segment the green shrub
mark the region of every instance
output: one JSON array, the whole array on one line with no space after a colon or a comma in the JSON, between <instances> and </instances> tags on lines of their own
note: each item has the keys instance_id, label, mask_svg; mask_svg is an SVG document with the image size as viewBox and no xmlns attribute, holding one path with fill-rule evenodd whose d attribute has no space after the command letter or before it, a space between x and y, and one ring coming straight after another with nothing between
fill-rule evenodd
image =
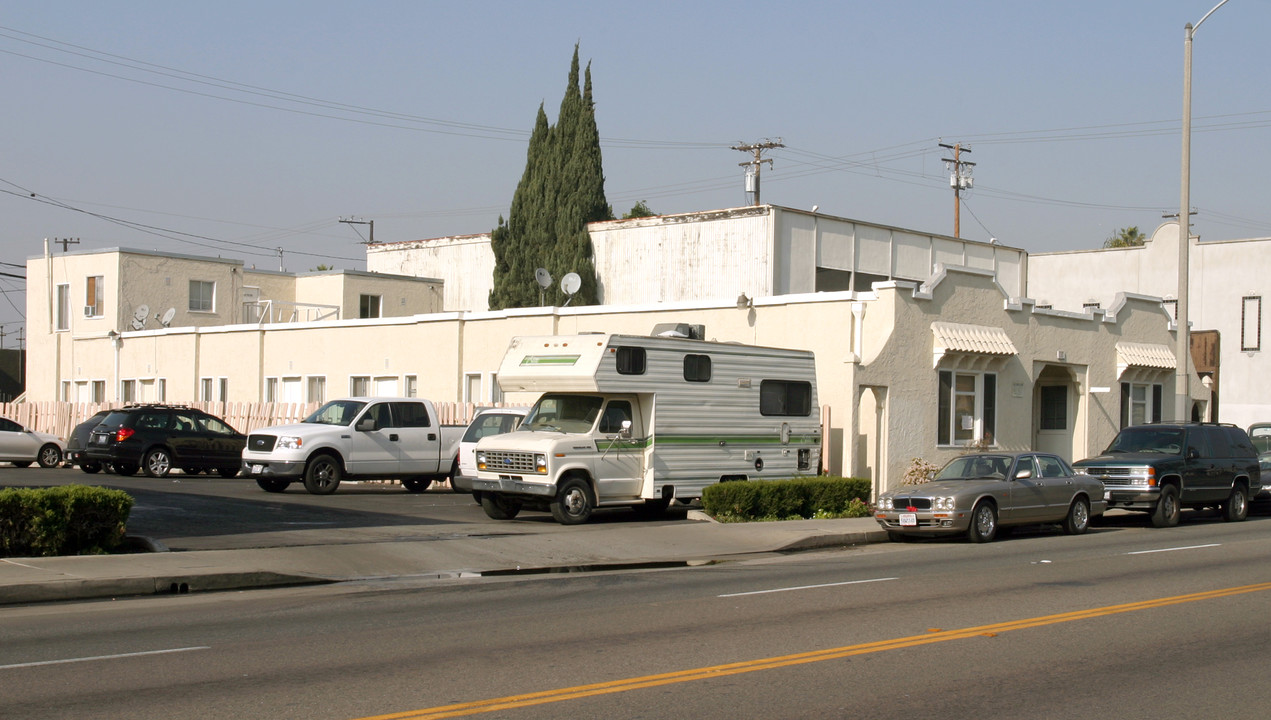
<instances>
[{"instance_id":1,"label":"green shrub","mask_svg":"<svg viewBox=\"0 0 1271 720\"><path fill-rule=\"evenodd\" d=\"M45 488L12 488L0 490L0 557L28 557L108 553L120 545L124 538L126 522L134 501L131 496L121 491L77 485Z\"/></svg>"},{"instance_id":2,"label":"green shrub","mask_svg":"<svg viewBox=\"0 0 1271 720\"><path fill-rule=\"evenodd\" d=\"M730 481L709 486L704 489L702 501L704 511L721 522L824 518L867 517L870 513L869 501L872 485L869 479L820 476L785 480L743 481Z\"/></svg>"}]
</instances>

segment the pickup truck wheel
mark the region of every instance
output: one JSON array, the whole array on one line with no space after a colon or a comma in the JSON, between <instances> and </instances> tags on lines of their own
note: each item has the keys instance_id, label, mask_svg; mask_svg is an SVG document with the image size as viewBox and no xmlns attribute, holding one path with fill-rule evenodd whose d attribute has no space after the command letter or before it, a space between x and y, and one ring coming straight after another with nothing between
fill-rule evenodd
<instances>
[{"instance_id":1,"label":"pickup truck wheel","mask_svg":"<svg viewBox=\"0 0 1271 720\"><path fill-rule=\"evenodd\" d=\"M277 479L259 478L255 481L261 489L273 493L280 493L285 491L290 484L290 481Z\"/></svg>"},{"instance_id":2,"label":"pickup truck wheel","mask_svg":"<svg viewBox=\"0 0 1271 720\"><path fill-rule=\"evenodd\" d=\"M310 494L321 495L327 495L335 492L341 481L342 472L339 461L331 455L323 454L312 458L309 462L304 475L304 485Z\"/></svg>"},{"instance_id":3,"label":"pickup truck wheel","mask_svg":"<svg viewBox=\"0 0 1271 720\"><path fill-rule=\"evenodd\" d=\"M987 501L981 500L972 510L971 523L968 533L968 538L974 543L984 543L992 541L997 533L997 512L993 505Z\"/></svg>"},{"instance_id":4,"label":"pickup truck wheel","mask_svg":"<svg viewBox=\"0 0 1271 720\"><path fill-rule=\"evenodd\" d=\"M431 484L431 478L405 478L401 480L403 487L411 493L417 493L424 492Z\"/></svg>"},{"instance_id":5,"label":"pickup truck wheel","mask_svg":"<svg viewBox=\"0 0 1271 720\"><path fill-rule=\"evenodd\" d=\"M1063 529L1066 534L1073 535L1083 534L1088 528L1090 523L1090 514L1088 501L1084 498L1077 498L1072 502L1067 515L1063 523Z\"/></svg>"},{"instance_id":6,"label":"pickup truck wheel","mask_svg":"<svg viewBox=\"0 0 1271 720\"><path fill-rule=\"evenodd\" d=\"M1245 520L1248 514L1248 503L1247 492L1243 486L1238 485L1232 488L1231 494L1222 507L1224 521L1237 522Z\"/></svg>"},{"instance_id":7,"label":"pickup truck wheel","mask_svg":"<svg viewBox=\"0 0 1271 720\"><path fill-rule=\"evenodd\" d=\"M509 520L515 518L521 509L521 502L507 499L496 493L482 493L480 500L483 509L489 518L500 520Z\"/></svg>"},{"instance_id":8,"label":"pickup truck wheel","mask_svg":"<svg viewBox=\"0 0 1271 720\"><path fill-rule=\"evenodd\" d=\"M574 477L562 482L555 497L550 504L550 509L553 516L560 524L570 525L585 523L589 518L595 506L595 502L589 485L580 478Z\"/></svg>"},{"instance_id":9,"label":"pickup truck wheel","mask_svg":"<svg viewBox=\"0 0 1271 720\"><path fill-rule=\"evenodd\" d=\"M55 467L60 464L62 457L62 451L55 445L50 443L45 445L40 449L37 460L38 464L44 468L48 468Z\"/></svg>"},{"instance_id":10,"label":"pickup truck wheel","mask_svg":"<svg viewBox=\"0 0 1271 720\"><path fill-rule=\"evenodd\" d=\"M1181 508L1177 487L1173 485L1167 485L1161 488L1157 503L1151 513L1151 524L1157 528L1175 527L1180 520Z\"/></svg>"},{"instance_id":11,"label":"pickup truck wheel","mask_svg":"<svg viewBox=\"0 0 1271 720\"><path fill-rule=\"evenodd\" d=\"M143 459L142 466L146 475L157 478L164 477L169 473L172 468L172 461L171 454L164 448L156 448L147 452Z\"/></svg>"}]
</instances>

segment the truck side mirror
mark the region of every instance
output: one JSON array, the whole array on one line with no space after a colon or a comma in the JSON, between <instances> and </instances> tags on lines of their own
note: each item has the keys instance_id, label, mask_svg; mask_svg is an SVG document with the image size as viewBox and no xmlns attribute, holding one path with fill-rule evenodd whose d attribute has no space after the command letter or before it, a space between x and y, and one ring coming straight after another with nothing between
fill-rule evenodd
<instances>
[{"instance_id":1,"label":"truck side mirror","mask_svg":"<svg viewBox=\"0 0 1271 720\"><path fill-rule=\"evenodd\" d=\"M357 422L354 430L361 432L371 432L379 429L374 417L368 415Z\"/></svg>"},{"instance_id":2,"label":"truck side mirror","mask_svg":"<svg viewBox=\"0 0 1271 720\"><path fill-rule=\"evenodd\" d=\"M632 422L629 420L622 420L621 427L619 433L620 437L629 438L632 436Z\"/></svg>"}]
</instances>

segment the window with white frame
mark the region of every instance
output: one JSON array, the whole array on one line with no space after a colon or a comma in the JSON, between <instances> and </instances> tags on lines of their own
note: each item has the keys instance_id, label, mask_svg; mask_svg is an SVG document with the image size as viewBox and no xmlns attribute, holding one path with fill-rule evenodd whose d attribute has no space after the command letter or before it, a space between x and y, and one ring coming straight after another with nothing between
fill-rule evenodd
<instances>
[{"instance_id":1,"label":"window with white frame","mask_svg":"<svg viewBox=\"0 0 1271 720\"><path fill-rule=\"evenodd\" d=\"M382 316L382 295L361 294L359 300L359 318L378 318Z\"/></svg>"},{"instance_id":2,"label":"window with white frame","mask_svg":"<svg viewBox=\"0 0 1271 720\"><path fill-rule=\"evenodd\" d=\"M291 377L282 377L280 382L279 391L279 402L298 403L303 401L303 389L302 378L298 376Z\"/></svg>"},{"instance_id":3,"label":"window with white frame","mask_svg":"<svg viewBox=\"0 0 1271 720\"><path fill-rule=\"evenodd\" d=\"M1247 296L1242 298L1241 327L1241 351L1260 351L1261 314L1261 296Z\"/></svg>"},{"instance_id":4,"label":"window with white frame","mask_svg":"<svg viewBox=\"0 0 1271 720\"><path fill-rule=\"evenodd\" d=\"M189 299L188 310L196 312L214 312L215 281L189 280Z\"/></svg>"},{"instance_id":5,"label":"window with white frame","mask_svg":"<svg viewBox=\"0 0 1271 720\"><path fill-rule=\"evenodd\" d=\"M226 377L222 377L218 379L218 395L217 400L221 402L228 402L228 385L229 379Z\"/></svg>"},{"instance_id":6,"label":"window with white frame","mask_svg":"<svg viewBox=\"0 0 1271 720\"><path fill-rule=\"evenodd\" d=\"M155 382L155 400L158 402L166 402L166 378L157 378Z\"/></svg>"},{"instance_id":7,"label":"window with white frame","mask_svg":"<svg viewBox=\"0 0 1271 720\"><path fill-rule=\"evenodd\" d=\"M418 397L418 379L416 375L406 375L404 378L404 389L406 397Z\"/></svg>"},{"instance_id":8,"label":"window with white frame","mask_svg":"<svg viewBox=\"0 0 1271 720\"><path fill-rule=\"evenodd\" d=\"M137 398L136 391L136 380L132 379L121 380L120 389L120 395L119 400L128 403L134 402Z\"/></svg>"},{"instance_id":9,"label":"window with white frame","mask_svg":"<svg viewBox=\"0 0 1271 720\"><path fill-rule=\"evenodd\" d=\"M1153 423L1162 422L1163 385L1159 383L1142 383L1122 382L1121 390L1120 427Z\"/></svg>"},{"instance_id":10,"label":"window with white frame","mask_svg":"<svg viewBox=\"0 0 1271 720\"><path fill-rule=\"evenodd\" d=\"M315 402L320 403L325 402L325 390L326 380L325 376L310 376L307 380L307 398L309 402Z\"/></svg>"},{"instance_id":11,"label":"window with white frame","mask_svg":"<svg viewBox=\"0 0 1271 720\"><path fill-rule=\"evenodd\" d=\"M398 377L394 376L383 376L374 378L373 389L374 396L379 397L394 397L399 395L398 388L399 384Z\"/></svg>"},{"instance_id":12,"label":"window with white frame","mask_svg":"<svg viewBox=\"0 0 1271 720\"><path fill-rule=\"evenodd\" d=\"M200 399L203 401L213 401L214 399L213 395L214 379L209 377L200 378Z\"/></svg>"},{"instance_id":13,"label":"window with white frame","mask_svg":"<svg viewBox=\"0 0 1271 720\"><path fill-rule=\"evenodd\" d=\"M946 370L939 372L937 441L940 446L963 446L984 442L990 445L994 444L996 433L996 373L970 372Z\"/></svg>"},{"instance_id":14,"label":"window with white frame","mask_svg":"<svg viewBox=\"0 0 1271 720\"><path fill-rule=\"evenodd\" d=\"M366 397L371 395L371 381L369 376L350 376L349 392L351 396L358 397Z\"/></svg>"},{"instance_id":15,"label":"window with white frame","mask_svg":"<svg viewBox=\"0 0 1271 720\"><path fill-rule=\"evenodd\" d=\"M100 403L105 402L105 380L94 380L91 384L91 402L96 403Z\"/></svg>"},{"instance_id":16,"label":"window with white frame","mask_svg":"<svg viewBox=\"0 0 1271 720\"><path fill-rule=\"evenodd\" d=\"M490 377L490 401L494 403L500 403L504 402L504 395L497 379L497 373L492 373Z\"/></svg>"},{"instance_id":17,"label":"window with white frame","mask_svg":"<svg viewBox=\"0 0 1271 720\"><path fill-rule=\"evenodd\" d=\"M103 276L88 276L86 280L85 309L85 316L100 317L104 311L104 289Z\"/></svg>"},{"instance_id":18,"label":"window with white frame","mask_svg":"<svg viewBox=\"0 0 1271 720\"><path fill-rule=\"evenodd\" d=\"M264 402L278 402L279 392L279 378L275 377L266 377L264 387Z\"/></svg>"},{"instance_id":19,"label":"window with white frame","mask_svg":"<svg viewBox=\"0 0 1271 720\"><path fill-rule=\"evenodd\" d=\"M464 378L464 402L469 403L481 402L482 377L480 373L465 373Z\"/></svg>"},{"instance_id":20,"label":"window with white frame","mask_svg":"<svg viewBox=\"0 0 1271 720\"><path fill-rule=\"evenodd\" d=\"M71 382L67 380L61 381L60 400L66 402L72 401L71 394Z\"/></svg>"},{"instance_id":21,"label":"window with white frame","mask_svg":"<svg viewBox=\"0 0 1271 720\"><path fill-rule=\"evenodd\" d=\"M70 284L60 284L56 286L56 331L63 331L69 330L70 326L71 305Z\"/></svg>"}]
</instances>

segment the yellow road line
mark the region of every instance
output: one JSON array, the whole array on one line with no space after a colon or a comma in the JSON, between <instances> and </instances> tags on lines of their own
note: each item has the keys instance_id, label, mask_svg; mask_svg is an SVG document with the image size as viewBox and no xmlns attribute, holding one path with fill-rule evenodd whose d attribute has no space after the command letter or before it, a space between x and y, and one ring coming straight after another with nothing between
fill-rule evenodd
<instances>
[{"instance_id":1,"label":"yellow road line","mask_svg":"<svg viewBox=\"0 0 1271 720\"><path fill-rule=\"evenodd\" d=\"M1102 607L953 630L933 630L925 634L834 648L590 684L363 718L360 720L435 720L517 708L672 684L702 680L885 651L938 643L1093 618L1271 590L1270 582Z\"/></svg>"}]
</instances>

